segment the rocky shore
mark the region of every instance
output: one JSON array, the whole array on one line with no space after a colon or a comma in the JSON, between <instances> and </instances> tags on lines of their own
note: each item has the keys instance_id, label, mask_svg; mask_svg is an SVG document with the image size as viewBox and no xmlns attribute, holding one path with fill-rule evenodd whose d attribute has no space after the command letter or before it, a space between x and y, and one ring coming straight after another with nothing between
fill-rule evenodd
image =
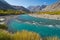
<instances>
[{"instance_id":1,"label":"rocky shore","mask_svg":"<svg viewBox=\"0 0 60 40\"><path fill-rule=\"evenodd\" d=\"M0 24L5 24L11 19L13 19L19 16L20 15L10 15L6 16L0 16L0 21L1 21ZM4 20L1 20L2 18Z\"/></svg>"},{"instance_id":2,"label":"rocky shore","mask_svg":"<svg viewBox=\"0 0 60 40\"><path fill-rule=\"evenodd\" d=\"M60 20L60 15L55 15L43 14L28 14L31 16L41 18L52 19L56 20Z\"/></svg>"},{"instance_id":3,"label":"rocky shore","mask_svg":"<svg viewBox=\"0 0 60 40\"><path fill-rule=\"evenodd\" d=\"M42 14L27 14L34 17L35 17L48 19L60 20L60 15L54 15ZM18 17L20 15L11 15L7 16L0 16L0 24L6 23L5 24L11 19L14 19Z\"/></svg>"}]
</instances>

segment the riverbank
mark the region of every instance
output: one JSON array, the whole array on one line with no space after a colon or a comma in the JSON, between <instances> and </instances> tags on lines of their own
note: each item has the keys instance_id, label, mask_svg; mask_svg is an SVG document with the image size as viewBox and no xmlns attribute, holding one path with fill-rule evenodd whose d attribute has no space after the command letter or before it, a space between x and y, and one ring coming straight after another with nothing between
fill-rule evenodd
<instances>
[{"instance_id":1,"label":"riverbank","mask_svg":"<svg viewBox=\"0 0 60 40\"><path fill-rule=\"evenodd\" d=\"M43 14L27 14L34 17L35 17L48 19L60 20L60 15L55 15ZM10 19L14 19L18 17L19 16L21 15L9 15L5 16L0 16L0 19L5 19L1 22L0 23L1 24L5 23L6 24Z\"/></svg>"},{"instance_id":2,"label":"riverbank","mask_svg":"<svg viewBox=\"0 0 60 40\"><path fill-rule=\"evenodd\" d=\"M14 19L20 15L8 15L6 16L0 16L0 19L4 19L4 20L0 22L1 23L6 24L7 24L7 23L10 19ZM4 22L5 23L3 23L3 22Z\"/></svg>"},{"instance_id":3,"label":"riverbank","mask_svg":"<svg viewBox=\"0 0 60 40\"><path fill-rule=\"evenodd\" d=\"M43 14L28 14L31 16L41 18L49 19L60 20L60 15L55 15Z\"/></svg>"}]
</instances>

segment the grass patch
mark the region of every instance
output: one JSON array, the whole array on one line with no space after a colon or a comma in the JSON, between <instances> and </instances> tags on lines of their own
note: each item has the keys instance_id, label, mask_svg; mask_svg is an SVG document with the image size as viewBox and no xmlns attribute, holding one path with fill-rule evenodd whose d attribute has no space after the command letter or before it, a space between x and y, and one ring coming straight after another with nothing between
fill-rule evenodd
<instances>
[{"instance_id":1,"label":"grass patch","mask_svg":"<svg viewBox=\"0 0 60 40\"><path fill-rule=\"evenodd\" d=\"M17 32L13 34L9 33L8 31L2 30L0 28L0 40L60 40L60 38L56 36L50 37L41 38L41 37L38 33L27 31L23 31L25 30L18 32Z\"/></svg>"},{"instance_id":2,"label":"grass patch","mask_svg":"<svg viewBox=\"0 0 60 40\"><path fill-rule=\"evenodd\" d=\"M38 14L45 14L56 15L60 15L60 11L55 11L51 12L47 11L48 12L35 12Z\"/></svg>"},{"instance_id":3,"label":"grass patch","mask_svg":"<svg viewBox=\"0 0 60 40\"><path fill-rule=\"evenodd\" d=\"M15 10L9 9L7 10L0 10L0 16L11 15L16 15L28 13L24 11Z\"/></svg>"}]
</instances>

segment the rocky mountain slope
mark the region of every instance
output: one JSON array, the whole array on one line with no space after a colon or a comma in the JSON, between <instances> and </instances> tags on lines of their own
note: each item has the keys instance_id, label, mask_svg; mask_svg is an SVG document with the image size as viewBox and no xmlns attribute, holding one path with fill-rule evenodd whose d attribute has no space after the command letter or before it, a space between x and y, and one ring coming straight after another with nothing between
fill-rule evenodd
<instances>
[{"instance_id":1,"label":"rocky mountain slope","mask_svg":"<svg viewBox=\"0 0 60 40\"><path fill-rule=\"evenodd\" d=\"M40 6L29 6L28 9L32 12L36 12L40 11L46 7L48 5L44 5Z\"/></svg>"},{"instance_id":2,"label":"rocky mountain slope","mask_svg":"<svg viewBox=\"0 0 60 40\"><path fill-rule=\"evenodd\" d=\"M42 10L45 11L60 11L60 1L58 2L57 2L49 6L48 6L44 9Z\"/></svg>"},{"instance_id":3,"label":"rocky mountain slope","mask_svg":"<svg viewBox=\"0 0 60 40\"><path fill-rule=\"evenodd\" d=\"M13 7L4 0L0 0L0 9L5 9L3 10L10 9L15 9Z\"/></svg>"},{"instance_id":4,"label":"rocky mountain slope","mask_svg":"<svg viewBox=\"0 0 60 40\"><path fill-rule=\"evenodd\" d=\"M13 6L14 9L15 7L15 9L27 12L30 12L28 9L22 6Z\"/></svg>"}]
</instances>

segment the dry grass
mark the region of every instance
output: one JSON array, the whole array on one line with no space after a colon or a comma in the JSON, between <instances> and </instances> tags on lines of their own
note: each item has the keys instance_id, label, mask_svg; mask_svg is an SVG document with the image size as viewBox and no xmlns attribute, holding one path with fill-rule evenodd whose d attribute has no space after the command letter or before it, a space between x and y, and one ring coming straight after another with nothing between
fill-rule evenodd
<instances>
[{"instance_id":1,"label":"dry grass","mask_svg":"<svg viewBox=\"0 0 60 40\"><path fill-rule=\"evenodd\" d=\"M0 29L0 40L60 40L60 38L56 36L50 37L41 38L41 37L38 33L26 31L15 32L17 33L12 34L7 31L3 30Z\"/></svg>"}]
</instances>

